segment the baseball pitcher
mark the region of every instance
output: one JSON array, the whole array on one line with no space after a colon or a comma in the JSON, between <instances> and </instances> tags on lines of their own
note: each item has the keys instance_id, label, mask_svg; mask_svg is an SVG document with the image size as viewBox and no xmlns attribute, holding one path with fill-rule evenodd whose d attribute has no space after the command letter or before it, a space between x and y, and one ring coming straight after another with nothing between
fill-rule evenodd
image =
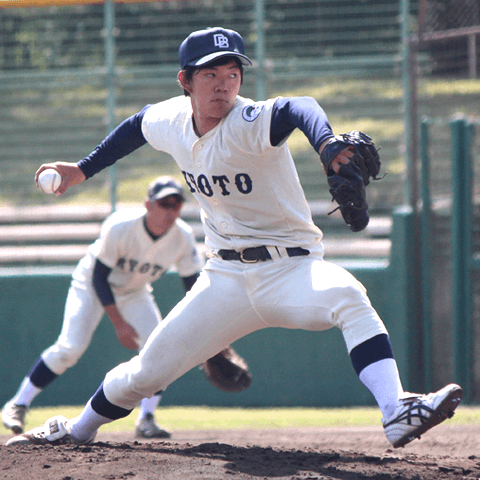
<instances>
[{"instance_id":1,"label":"baseball pitcher","mask_svg":"<svg viewBox=\"0 0 480 480\"><path fill-rule=\"evenodd\" d=\"M57 196L144 144L172 155L184 176L188 188L201 207L209 259L192 289L152 334L144 349L130 361L111 370L80 416L72 420L59 416L49 420L46 424L8 441L9 445L27 444L90 443L101 425L127 415L142 398L164 389L176 379L236 340L259 329L274 327L320 331L335 327L342 332L348 354L361 382L371 391L383 415L382 421L388 441L395 447L403 446L453 414L462 397L462 389L454 383L428 395L404 392L386 326L370 303L364 287L346 270L323 259L322 231L314 224L287 144L288 136L297 128L303 132L322 161L330 188L350 229L358 232L368 224L368 205L365 199L365 188L371 178L378 178L380 163L378 151L370 137L360 131L335 137L324 111L312 97L279 97L256 102L239 95L245 67L250 65L241 36L235 31L219 27L192 32L179 48L180 71L177 79L185 94L147 107L124 122L89 156L77 163L41 165L37 174L47 168L55 168L63 177ZM318 387L319 395L326 386Z\"/></svg>"}]
</instances>

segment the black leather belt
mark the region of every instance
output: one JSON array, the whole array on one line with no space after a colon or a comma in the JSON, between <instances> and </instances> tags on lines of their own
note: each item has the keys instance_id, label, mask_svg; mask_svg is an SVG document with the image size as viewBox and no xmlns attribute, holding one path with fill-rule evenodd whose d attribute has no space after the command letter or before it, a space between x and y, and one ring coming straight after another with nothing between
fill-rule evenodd
<instances>
[{"instance_id":1,"label":"black leather belt","mask_svg":"<svg viewBox=\"0 0 480 480\"><path fill-rule=\"evenodd\" d=\"M222 259L231 261L235 260L240 261L243 263L254 263L261 261L271 260L272 258L265 245L260 247L248 248L240 252L233 250L219 250L217 253ZM310 254L309 250L304 249L300 247L285 248L289 257L301 256L305 256Z\"/></svg>"}]
</instances>

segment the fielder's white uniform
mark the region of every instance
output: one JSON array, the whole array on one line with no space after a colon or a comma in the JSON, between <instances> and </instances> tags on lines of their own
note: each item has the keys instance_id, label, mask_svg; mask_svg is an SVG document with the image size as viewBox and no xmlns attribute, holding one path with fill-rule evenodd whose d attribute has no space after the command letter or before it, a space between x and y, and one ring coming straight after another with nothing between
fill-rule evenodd
<instances>
[{"instance_id":1,"label":"fielder's white uniform","mask_svg":"<svg viewBox=\"0 0 480 480\"><path fill-rule=\"evenodd\" d=\"M151 146L172 155L182 171L190 189L202 208L202 219L211 256L194 286L151 335L141 353L128 362L118 366L107 374L103 387L107 400L126 409L133 409L140 400L162 390L187 371L211 357L228 345L249 333L267 327L301 328L308 330L324 330L336 326L342 331L349 352L356 346L377 335L387 333L385 327L370 303L363 286L346 270L323 260L322 232L314 225L293 161L285 142L274 148L270 143L269 129L274 100L256 103L238 96L233 109L215 128L200 138L193 132L191 100L183 95L152 106L145 113L142 124L143 135ZM251 264L220 259L216 253L219 249L242 249L266 245L273 260ZM285 247L300 247L311 251L309 256L287 257Z\"/></svg>"},{"instance_id":2,"label":"fielder's white uniform","mask_svg":"<svg viewBox=\"0 0 480 480\"><path fill-rule=\"evenodd\" d=\"M96 329L104 314L104 309L98 298L92 283L93 270L97 259L112 270L108 278L115 299L115 303L125 321L137 331L139 348L143 347L148 337L162 319L161 314L153 297L151 284L170 268L175 267L180 276L188 277L200 271L204 262L197 252L195 240L191 229L182 219L177 219L171 228L162 236L156 240L152 239L145 229L144 222L145 208L119 210L108 217L103 224L100 237L88 248L88 252L79 263L74 271L66 302L62 330L54 345L43 352L41 356L48 368L57 375L64 373L66 369L74 365L86 350Z\"/></svg>"}]
</instances>

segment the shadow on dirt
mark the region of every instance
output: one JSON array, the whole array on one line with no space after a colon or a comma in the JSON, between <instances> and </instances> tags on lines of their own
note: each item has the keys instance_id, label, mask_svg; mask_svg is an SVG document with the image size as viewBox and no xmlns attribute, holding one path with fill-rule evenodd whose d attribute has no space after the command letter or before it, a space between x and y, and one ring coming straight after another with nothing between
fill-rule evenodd
<instances>
[{"instance_id":1,"label":"shadow on dirt","mask_svg":"<svg viewBox=\"0 0 480 480\"><path fill-rule=\"evenodd\" d=\"M457 472L454 468L446 467L441 468L435 463L412 454L409 458L399 458L393 455L378 456L368 455L356 452L350 452L286 449L252 446L240 447L219 443L205 443L194 447L188 444L152 443L147 444L138 442L118 444L97 442L91 447L78 447L84 452L97 447L125 451L143 452L184 456L224 462L225 474L241 473L261 478L290 477L294 480L323 478L328 479L356 480L361 478L389 480L409 478L430 478L435 479L444 478L441 473L464 474L461 468ZM431 469L432 477L416 476L419 472L413 464ZM404 469L411 473L402 473Z\"/></svg>"}]
</instances>

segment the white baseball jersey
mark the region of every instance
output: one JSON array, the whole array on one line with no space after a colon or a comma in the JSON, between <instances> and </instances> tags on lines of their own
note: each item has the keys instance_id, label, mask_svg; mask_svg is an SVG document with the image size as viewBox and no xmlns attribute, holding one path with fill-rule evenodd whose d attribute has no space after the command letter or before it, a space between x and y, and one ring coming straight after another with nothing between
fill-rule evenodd
<instances>
[{"instance_id":1,"label":"white baseball jersey","mask_svg":"<svg viewBox=\"0 0 480 480\"><path fill-rule=\"evenodd\" d=\"M206 237L205 244L212 249L231 249L240 250L261 245L288 247L302 246L312 251L323 253L321 241L322 233L313 223L310 210L304 195L293 160L285 142L273 148L270 143L270 123L274 99L255 103L251 100L238 97L232 110L215 128L200 138L193 132L191 100L183 95L151 106L143 118L142 130L146 139L154 148L171 154L178 164L192 193L200 203Z\"/></svg>"},{"instance_id":2,"label":"white baseball jersey","mask_svg":"<svg viewBox=\"0 0 480 480\"><path fill-rule=\"evenodd\" d=\"M182 219L177 219L172 227L159 239L153 240L147 232L144 225L144 216L146 212L144 208L119 210L106 219L102 227L100 237L89 247L87 255L80 261L73 274L74 281L82 282L86 281L91 282L93 269L96 259L112 269L108 280L114 295L123 295L146 288L151 290L151 283L158 279L161 275L174 266L180 276L187 277L199 272L204 264L197 250L191 228Z\"/></svg>"}]
</instances>

